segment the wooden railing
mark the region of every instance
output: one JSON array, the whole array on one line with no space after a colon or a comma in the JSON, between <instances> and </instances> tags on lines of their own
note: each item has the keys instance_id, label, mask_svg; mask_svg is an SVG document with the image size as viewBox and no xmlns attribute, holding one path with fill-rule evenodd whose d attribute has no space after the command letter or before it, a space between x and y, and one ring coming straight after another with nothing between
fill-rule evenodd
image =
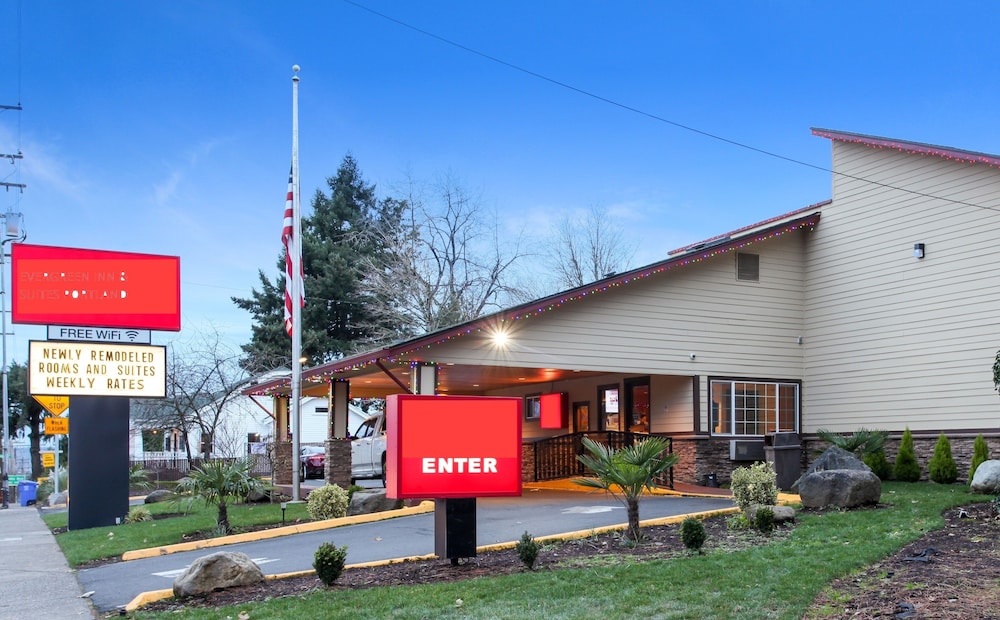
<instances>
[{"instance_id":1,"label":"wooden railing","mask_svg":"<svg viewBox=\"0 0 1000 620\"><path fill-rule=\"evenodd\" d=\"M597 432L584 432L558 436L538 440L534 445L534 481L542 481L588 475L588 471L576 457L585 453L581 439L585 436L594 441L605 445L614 450L633 445L637 441L650 436L649 434L613 431L601 431ZM671 468L662 480L656 481L662 485L673 488L673 468ZM668 437L661 437L668 442L667 454L672 453L672 440Z\"/></svg>"}]
</instances>

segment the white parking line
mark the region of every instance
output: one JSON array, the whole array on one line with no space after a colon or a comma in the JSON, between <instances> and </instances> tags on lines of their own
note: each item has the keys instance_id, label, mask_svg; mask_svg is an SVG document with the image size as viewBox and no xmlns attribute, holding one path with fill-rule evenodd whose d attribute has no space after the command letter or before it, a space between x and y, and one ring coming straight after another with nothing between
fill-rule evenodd
<instances>
[{"instance_id":1,"label":"white parking line","mask_svg":"<svg viewBox=\"0 0 1000 620\"><path fill-rule=\"evenodd\" d=\"M151 575L168 578L175 578L187 570L191 566L188 565L180 569L152 573ZM261 558L253 558L252 561L259 565L268 563L280 560L279 559Z\"/></svg>"}]
</instances>

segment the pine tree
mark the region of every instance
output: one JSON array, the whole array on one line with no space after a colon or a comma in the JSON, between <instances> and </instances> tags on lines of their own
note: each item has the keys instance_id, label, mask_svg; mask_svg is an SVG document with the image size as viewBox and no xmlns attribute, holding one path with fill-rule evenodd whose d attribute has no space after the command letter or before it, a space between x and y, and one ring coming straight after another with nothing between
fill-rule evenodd
<instances>
[{"instance_id":1,"label":"pine tree","mask_svg":"<svg viewBox=\"0 0 1000 620\"><path fill-rule=\"evenodd\" d=\"M958 471L957 466L951 452L950 442L942 431L936 443L933 455L928 465L929 478L935 482L943 484L950 484L955 482L958 477Z\"/></svg>"},{"instance_id":2,"label":"pine tree","mask_svg":"<svg viewBox=\"0 0 1000 620\"><path fill-rule=\"evenodd\" d=\"M971 484L976 470L980 464L990 459L989 448L983 435L979 434L975 439L973 449L973 454L968 477L968 483Z\"/></svg>"},{"instance_id":3,"label":"pine tree","mask_svg":"<svg viewBox=\"0 0 1000 620\"><path fill-rule=\"evenodd\" d=\"M362 232L381 218L398 214L399 204L391 200L377 201L375 186L365 181L353 156L346 155L335 176L327 178L328 196L318 189L313 197L311 216L302 215L302 259L304 272L306 303L302 311L302 353L311 363L320 363L352 352L359 345L369 340L375 323L370 310L371 301L363 291L364 272L358 267L380 251ZM290 366L290 345L283 324L285 263L283 250L277 261L278 275L273 284L264 272L260 272L261 289L253 289L248 298L232 298L233 303L252 314L252 341L242 346L245 355L242 366L252 372L260 372L282 366Z\"/></svg>"},{"instance_id":4,"label":"pine tree","mask_svg":"<svg viewBox=\"0 0 1000 620\"><path fill-rule=\"evenodd\" d=\"M921 468L916 458L912 435L910 429L906 427L900 443L900 447L896 457L893 473L896 480L910 482L914 482L920 480Z\"/></svg>"}]
</instances>

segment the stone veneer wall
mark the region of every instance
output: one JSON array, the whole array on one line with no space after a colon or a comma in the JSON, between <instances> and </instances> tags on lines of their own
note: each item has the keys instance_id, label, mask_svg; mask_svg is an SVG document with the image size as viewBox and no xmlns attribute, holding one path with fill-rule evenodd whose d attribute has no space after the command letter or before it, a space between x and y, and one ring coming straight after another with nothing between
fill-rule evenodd
<instances>
[{"instance_id":1,"label":"stone veneer wall","mask_svg":"<svg viewBox=\"0 0 1000 620\"><path fill-rule=\"evenodd\" d=\"M292 484L292 443L287 442L276 442L274 445L274 455L272 475L276 485L288 485Z\"/></svg>"},{"instance_id":2,"label":"stone veneer wall","mask_svg":"<svg viewBox=\"0 0 1000 620\"><path fill-rule=\"evenodd\" d=\"M351 442L343 439L328 439L325 443L326 459L325 457L324 479L327 484L339 486L346 490L351 484L352 463Z\"/></svg>"},{"instance_id":3,"label":"stone veneer wall","mask_svg":"<svg viewBox=\"0 0 1000 620\"><path fill-rule=\"evenodd\" d=\"M532 442L522 442L522 482L536 482L535 471L535 444Z\"/></svg>"}]
</instances>

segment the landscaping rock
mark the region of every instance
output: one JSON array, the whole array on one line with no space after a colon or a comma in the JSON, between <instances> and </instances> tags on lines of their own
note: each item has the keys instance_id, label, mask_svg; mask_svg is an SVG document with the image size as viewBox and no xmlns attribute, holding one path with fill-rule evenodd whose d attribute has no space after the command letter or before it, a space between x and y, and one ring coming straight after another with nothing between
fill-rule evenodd
<instances>
[{"instance_id":1,"label":"landscaping rock","mask_svg":"<svg viewBox=\"0 0 1000 620\"><path fill-rule=\"evenodd\" d=\"M245 553L231 552L219 552L196 559L187 570L176 578L173 584L174 596L180 598L207 594L215 591L232 587L257 584L266 580L259 567Z\"/></svg>"},{"instance_id":2,"label":"landscaping rock","mask_svg":"<svg viewBox=\"0 0 1000 620\"><path fill-rule=\"evenodd\" d=\"M796 484L804 508L821 508L828 507L851 508L860 506L877 504L881 494L881 480L872 472L853 469L839 469L812 472L805 474Z\"/></svg>"},{"instance_id":3,"label":"landscaping rock","mask_svg":"<svg viewBox=\"0 0 1000 620\"><path fill-rule=\"evenodd\" d=\"M400 508L403 503L399 500L386 499L386 493L384 489L373 489L364 491L355 491L352 496L350 504L347 511L347 516L366 514L370 514Z\"/></svg>"},{"instance_id":4,"label":"landscaping rock","mask_svg":"<svg viewBox=\"0 0 1000 620\"><path fill-rule=\"evenodd\" d=\"M174 492L164 489L158 489L148 493L144 500L144 504L152 504L171 500L174 496Z\"/></svg>"},{"instance_id":5,"label":"landscaping rock","mask_svg":"<svg viewBox=\"0 0 1000 620\"><path fill-rule=\"evenodd\" d=\"M970 486L972 493L991 494L1000 494L1000 460L987 460L980 464L976 469Z\"/></svg>"},{"instance_id":6,"label":"landscaping rock","mask_svg":"<svg viewBox=\"0 0 1000 620\"><path fill-rule=\"evenodd\" d=\"M796 516L795 510L789 506L781 505L776 505L772 506L766 506L771 510L774 515L774 520L776 524L779 524L794 521ZM761 506L752 506L747 517L752 523L756 517L756 510Z\"/></svg>"},{"instance_id":7,"label":"landscaping rock","mask_svg":"<svg viewBox=\"0 0 1000 620\"><path fill-rule=\"evenodd\" d=\"M48 497L47 501L49 506L67 505L67 493L64 491L57 493L51 493Z\"/></svg>"},{"instance_id":8,"label":"landscaping rock","mask_svg":"<svg viewBox=\"0 0 1000 620\"><path fill-rule=\"evenodd\" d=\"M871 471L871 469L860 459L853 454L837 446L832 446L813 462L803 475L803 476L820 471L833 470L848 470Z\"/></svg>"}]
</instances>

